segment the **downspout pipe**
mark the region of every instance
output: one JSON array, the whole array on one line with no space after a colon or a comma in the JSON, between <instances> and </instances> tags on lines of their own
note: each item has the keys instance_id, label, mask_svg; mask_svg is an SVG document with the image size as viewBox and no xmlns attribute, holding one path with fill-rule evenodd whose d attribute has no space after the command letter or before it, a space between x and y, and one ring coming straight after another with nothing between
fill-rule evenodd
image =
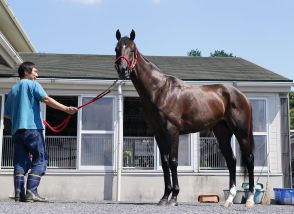
<instances>
[{"instance_id":1,"label":"downspout pipe","mask_svg":"<svg viewBox=\"0 0 294 214\"><path fill-rule=\"evenodd\" d=\"M118 86L118 138L117 161L117 201L121 201L121 181L122 163L123 143L123 104L122 85L124 83L120 82Z\"/></svg>"}]
</instances>

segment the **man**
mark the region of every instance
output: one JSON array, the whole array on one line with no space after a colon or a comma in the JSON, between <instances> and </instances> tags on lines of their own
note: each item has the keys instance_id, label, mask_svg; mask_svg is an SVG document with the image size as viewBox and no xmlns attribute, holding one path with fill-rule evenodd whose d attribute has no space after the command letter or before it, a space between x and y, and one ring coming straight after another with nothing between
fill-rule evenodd
<instances>
[{"instance_id":1,"label":"man","mask_svg":"<svg viewBox=\"0 0 294 214\"><path fill-rule=\"evenodd\" d=\"M5 105L5 117L11 119L12 127L12 137L14 145L14 175L15 201L46 201L45 199L39 196L37 189L40 183L41 178L45 173L47 167L48 161L45 143L43 133L44 126L43 125L40 112L40 101L51 107L73 115L78 109L75 107L63 105L47 95L42 86L36 81L35 81L38 76L38 71L34 63L30 62L24 62L18 67L18 72L20 79L12 88L9 93ZM24 185L26 173L30 170L26 184L26 193Z\"/></svg>"}]
</instances>

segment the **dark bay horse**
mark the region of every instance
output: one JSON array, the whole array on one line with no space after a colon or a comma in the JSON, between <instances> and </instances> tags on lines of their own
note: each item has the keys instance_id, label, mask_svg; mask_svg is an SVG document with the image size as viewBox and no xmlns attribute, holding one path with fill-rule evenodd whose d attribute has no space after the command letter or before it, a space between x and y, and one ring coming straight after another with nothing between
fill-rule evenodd
<instances>
[{"instance_id":1,"label":"dark bay horse","mask_svg":"<svg viewBox=\"0 0 294 214\"><path fill-rule=\"evenodd\" d=\"M252 128L252 109L250 103L243 93L232 86L219 84L198 86L190 85L173 76L166 75L160 72L159 68L152 63L142 55L139 52L134 42L135 34L133 29L129 37L122 37L118 29L115 36L118 41L115 49L116 55L115 67L119 75L120 79L131 79L141 99L143 104L146 122L153 132L160 151L165 187L164 194L158 204L161 205L177 205L177 197L179 190L177 170L178 162L178 153L179 135L184 134L197 132L208 129L212 129L219 143L220 149L225 158L229 170L230 178L229 186L231 191L224 205L225 207L230 206L236 194L236 161L230 144L232 135L235 135L239 143L241 151L243 163L248 170L249 178L249 196L246 202L246 206L253 206L254 186L254 157L253 152L254 146ZM170 171L171 173L172 183L170 177Z\"/></svg>"}]
</instances>

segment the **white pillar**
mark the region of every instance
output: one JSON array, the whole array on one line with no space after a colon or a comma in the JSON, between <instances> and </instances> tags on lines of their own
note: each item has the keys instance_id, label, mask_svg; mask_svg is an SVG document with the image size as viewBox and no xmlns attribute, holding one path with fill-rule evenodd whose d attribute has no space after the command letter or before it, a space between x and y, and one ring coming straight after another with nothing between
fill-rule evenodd
<instances>
[{"instance_id":1,"label":"white pillar","mask_svg":"<svg viewBox=\"0 0 294 214\"><path fill-rule=\"evenodd\" d=\"M121 199L121 180L122 162L123 144L123 103L122 86L122 82L120 82L118 86L118 138L117 161L117 201L120 201Z\"/></svg>"}]
</instances>

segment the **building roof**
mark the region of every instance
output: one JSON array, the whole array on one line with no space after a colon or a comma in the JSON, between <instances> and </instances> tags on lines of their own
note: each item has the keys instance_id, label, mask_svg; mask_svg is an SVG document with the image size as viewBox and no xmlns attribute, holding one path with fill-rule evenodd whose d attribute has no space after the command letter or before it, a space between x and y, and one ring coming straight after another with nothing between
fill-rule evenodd
<instances>
[{"instance_id":1,"label":"building roof","mask_svg":"<svg viewBox=\"0 0 294 214\"><path fill-rule=\"evenodd\" d=\"M282 76L239 57L196 57L186 56L182 57L172 56L147 56L145 57L159 67L163 73L175 76L187 81L236 81L281 82L292 82L292 80ZM44 78L82 79L117 79L118 76L114 68L115 55L96 55L74 54L58 54L36 53L20 53L20 55L24 61L31 61L35 63L39 70L39 77ZM0 67L0 77L10 77L17 76L17 71L2 64Z\"/></svg>"},{"instance_id":2,"label":"building roof","mask_svg":"<svg viewBox=\"0 0 294 214\"><path fill-rule=\"evenodd\" d=\"M29 39L29 38L23 29L21 25L7 3L7 1L5 0L0 0L0 30L9 42L17 52L36 52L35 48Z\"/></svg>"}]
</instances>

